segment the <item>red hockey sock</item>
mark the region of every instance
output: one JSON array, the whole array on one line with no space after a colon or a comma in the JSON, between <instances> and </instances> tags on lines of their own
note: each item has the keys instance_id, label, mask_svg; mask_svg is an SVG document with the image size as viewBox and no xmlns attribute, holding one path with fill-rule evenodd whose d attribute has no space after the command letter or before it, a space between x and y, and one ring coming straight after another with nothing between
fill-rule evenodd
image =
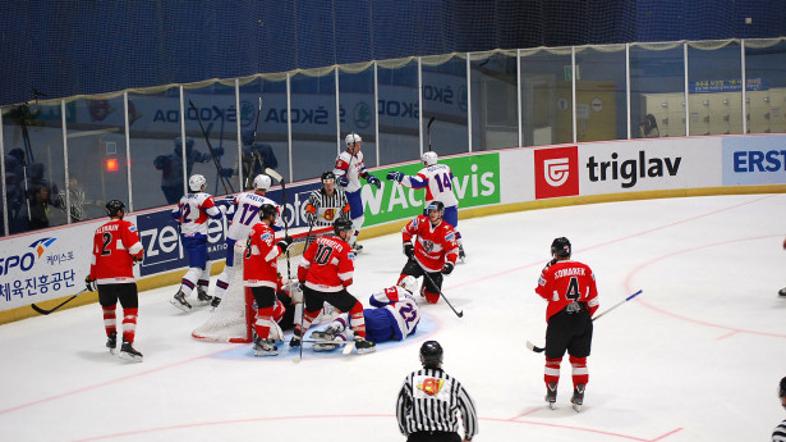
<instances>
[{"instance_id":1,"label":"red hockey sock","mask_svg":"<svg viewBox=\"0 0 786 442\"><path fill-rule=\"evenodd\" d=\"M111 306L102 306L103 317L106 334L108 336L110 336L117 331L116 328L116 314L115 312L116 308L116 304Z\"/></svg>"},{"instance_id":2,"label":"red hockey sock","mask_svg":"<svg viewBox=\"0 0 786 442\"><path fill-rule=\"evenodd\" d=\"M269 337L270 329L269 325L272 320L273 311L273 307L265 307L263 308L259 308L257 314L257 318L255 324L255 329L258 337L262 339L266 339Z\"/></svg>"},{"instance_id":3,"label":"red hockey sock","mask_svg":"<svg viewBox=\"0 0 786 442\"><path fill-rule=\"evenodd\" d=\"M364 320L363 306L357 301L350 310L349 314L350 316L350 327L353 331L355 336L365 338L366 334L365 319Z\"/></svg>"},{"instance_id":4,"label":"red hockey sock","mask_svg":"<svg viewBox=\"0 0 786 442\"><path fill-rule=\"evenodd\" d=\"M437 293L426 290L424 290L423 293L426 299L429 304L436 304L439 300L440 295Z\"/></svg>"},{"instance_id":5,"label":"red hockey sock","mask_svg":"<svg viewBox=\"0 0 786 442\"><path fill-rule=\"evenodd\" d=\"M587 365L587 357L578 358L571 356L569 359L572 366L572 377L574 386L581 384L587 384L589 379Z\"/></svg>"},{"instance_id":6,"label":"red hockey sock","mask_svg":"<svg viewBox=\"0 0 786 442\"><path fill-rule=\"evenodd\" d=\"M544 375L544 380L547 384L550 383L559 383L561 358L546 358L546 359Z\"/></svg>"},{"instance_id":7,"label":"red hockey sock","mask_svg":"<svg viewBox=\"0 0 786 442\"><path fill-rule=\"evenodd\" d=\"M299 336L304 336L306 331L308 330L315 319L320 315L321 309L319 310L311 311L305 310L303 317L303 323L302 330L300 330ZM296 334L298 329L300 329L300 324L295 324Z\"/></svg>"},{"instance_id":8,"label":"red hockey sock","mask_svg":"<svg viewBox=\"0 0 786 442\"><path fill-rule=\"evenodd\" d=\"M137 321L137 316L138 308L124 308L124 317L122 322L123 324L123 342L133 343L135 336L135 329Z\"/></svg>"}]
</instances>

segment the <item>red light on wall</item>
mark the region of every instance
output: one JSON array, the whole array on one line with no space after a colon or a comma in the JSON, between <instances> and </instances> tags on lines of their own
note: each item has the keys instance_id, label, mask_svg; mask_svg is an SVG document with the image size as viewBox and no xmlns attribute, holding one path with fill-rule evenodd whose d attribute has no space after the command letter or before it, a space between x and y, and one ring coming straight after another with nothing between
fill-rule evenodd
<instances>
[{"instance_id":1,"label":"red light on wall","mask_svg":"<svg viewBox=\"0 0 786 442\"><path fill-rule=\"evenodd\" d=\"M105 159L105 170L108 172L117 172L119 169L119 162L117 158L109 158Z\"/></svg>"}]
</instances>

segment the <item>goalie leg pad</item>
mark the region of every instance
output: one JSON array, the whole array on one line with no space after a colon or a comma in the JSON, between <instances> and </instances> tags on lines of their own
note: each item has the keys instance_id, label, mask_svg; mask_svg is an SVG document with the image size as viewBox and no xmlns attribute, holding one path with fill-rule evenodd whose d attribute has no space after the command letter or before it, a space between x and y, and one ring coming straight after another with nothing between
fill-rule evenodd
<instances>
[{"instance_id":1,"label":"goalie leg pad","mask_svg":"<svg viewBox=\"0 0 786 442\"><path fill-rule=\"evenodd\" d=\"M273 321L271 317L267 316L267 317L262 316L257 318L255 324L255 329L258 337L262 339L281 341L283 340L283 332L277 323Z\"/></svg>"}]
</instances>

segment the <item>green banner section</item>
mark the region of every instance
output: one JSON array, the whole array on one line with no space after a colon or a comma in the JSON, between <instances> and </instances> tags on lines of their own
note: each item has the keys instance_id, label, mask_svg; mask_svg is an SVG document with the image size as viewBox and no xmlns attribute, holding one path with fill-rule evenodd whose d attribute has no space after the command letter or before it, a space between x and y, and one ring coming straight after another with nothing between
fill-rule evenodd
<instances>
[{"instance_id":1,"label":"green banner section","mask_svg":"<svg viewBox=\"0 0 786 442\"><path fill-rule=\"evenodd\" d=\"M372 174L381 179L383 184L381 190L367 184L363 186L361 193L365 206L365 221L364 225L368 226L411 217L422 212L426 193L425 189L412 189L405 187L394 181L385 180L387 172L396 170L413 176L424 167L421 162L392 168L376 170ZM440 163L447 164L453 172L453 191L459 201L459 208L500 203L500 166L498 153L488 153L440 160Z\"/></svg>"}]
</instances>

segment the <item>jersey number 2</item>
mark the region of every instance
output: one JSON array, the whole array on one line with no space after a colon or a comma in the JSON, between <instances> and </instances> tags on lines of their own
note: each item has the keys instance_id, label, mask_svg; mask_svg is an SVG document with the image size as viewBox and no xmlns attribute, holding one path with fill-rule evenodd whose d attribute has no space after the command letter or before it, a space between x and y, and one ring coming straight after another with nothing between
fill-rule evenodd
<instances>
[{"instance_id":1,"label":"jersey number 2","mask_svg":"<svg viewBox=\"0 0 786 442\"><path fill-rule=\"evenodd\" d=\"M111 255L112 251L108 248L110 246L113 237L111 233L105 232L102 236L103 246L102 244L101 254L102 256L106 256Z\"/></svg>"}]
</instances>

